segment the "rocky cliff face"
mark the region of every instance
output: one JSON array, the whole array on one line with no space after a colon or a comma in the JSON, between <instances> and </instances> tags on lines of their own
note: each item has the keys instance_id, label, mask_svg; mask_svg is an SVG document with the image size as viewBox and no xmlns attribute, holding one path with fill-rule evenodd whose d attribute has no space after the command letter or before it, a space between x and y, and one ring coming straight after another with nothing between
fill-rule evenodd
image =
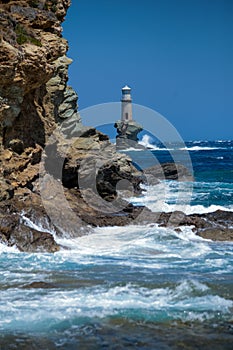
<instances>
[{"instance_id":1,"label":"rocky cliff face","mask_svg":"<svg viewBox=\"0 0 233 350\"><path fill-rule=\"evenodd\" d=\"M48 138L61 120L72 114L79 120L76 107L77 95L71 88L66 85L68 78L68 66L72 61L65 56L68 47L67 42L61 35L62 30L61 25L71 0L44 1L38 0L27 1L1 1L0 12L0 38L1 42L0 61L0 72L1 76L0 91L0 131L1 173L6 180L7 178L15 189L19 186L24 187L34 180L38 171L34 166L39 163L42 149L45 145ZM4 190L3 199L8 195ZM72 102L66 104L67 99ZM62 110L58 108L63 105Z\"/></svg>"},{"instance_id":2,"label":"rocky cliff face","mask_svg":"<svg viewBox=\"0 0 233 350\"><path fill-rule=\"evenodd\" d=\"M8 147L11 141L16 138L22 142L25 148L38 144L44 146L47 137L55 127L55 122L59 121L59 105L65 100L66 90L66 83L68 78L67 71L68 65L72 62L66 57L67 41L61 37L61 24L65 16L67 9L70 4L70 0L45 1L38 0L27 1L2 1L0 11L1 54L0 59L1 64L0 71L2 79L0 89L1 113L1 141L4 147Z\"/></svg>"},{"instance_id":3,"label":"rocky cliff face","mask_svg":"<svg viewBox=\"0 0 233 350\"><path fill-rule=\"evenodd\" d=\"M71 87L67 86L68 74L68 68L72 60L66 57L68 47L67 42L62 36L61 24L70 5L70 0L8 0L0 1L0 40L1 44L0 57L0 186L0 240L10 245L15 244L22 250L37 250L36 242L40 242L39 247L41 251L44 242L44 249L50 251L57 251L57 247L52 239L47 239L48 235L35 234L34 229L29 229L28 221L22 220L20 214L22 210L30 217L42 217L49 221L41 199L39 180L42 153L44 153L42 174L47 176L48 192L44 196L47 200L50 196L55 181L63 183L65 195L76 214L83 218L87 212L91 215L98 215L98 205L93 209L83 200L78 181L81 166L81 178L90 180L87 184L94 184L95 193L92 197L98 196L110 202L117 197L116 183L123 179L131 182L135 191L139 191L140 176L127 157L116 153L106 136L92 128L83 126L77 111L77 95ZM75 235L80 233L79 228L69 227ZM59 205L55 200L55 208L60 216ZM61 166L61 174L57 174L57 169ZM53 133L53 140L48 140ZM56 229L61 233L62 227ZM89 192L89 188L85 188L85 192ZM28 241L30 235L32 241Z\"/></svg>"}]
</instances>

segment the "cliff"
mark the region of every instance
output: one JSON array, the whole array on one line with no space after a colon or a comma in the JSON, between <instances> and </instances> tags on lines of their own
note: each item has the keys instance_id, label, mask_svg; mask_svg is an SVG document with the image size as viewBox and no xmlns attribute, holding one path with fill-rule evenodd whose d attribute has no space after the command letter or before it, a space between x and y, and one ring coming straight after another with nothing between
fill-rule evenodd
<instances>
[{"instance_id":1,"label":"cliff","mask_svg":"<svg viewBox=\"0 0 233 350\"><path fill-rule=\"evenodd\" d=\"M72 61L66 55L68 47L67 41L63 38L61 24L70 5L70 0L30 0L14 1L0 1L0 39L1 43L0 60L0 192L0 241L26 251L55 251L59 248L52 236L47 231L52 229L58 234L65 234L81 235L85 224L84 219L76 220L87 215L98 215L101 205L103 213L105 204L117 200L117 183L121 180L131 181L135 192L139 191L140 175L132 165L130 159L125 156L117 154L107 137L93 128L83 126L77 108L77 93L67 84L68 76L68 68ZM120 201L119 212L129 205ZM61 206L64 201L68 202L69 212ZM36 228L31 223L40 220L40 228ZM94 201L95 206L89 204ZM81 190L79 180L82 184ZM56 221L54 226L52 220Z\"/></svg>"},{"instance_id":2,"label":"cliff","mask_svg":"<svg viewBox=\"0 0 233 350\"><path fill-rule=\"evenodd\" d=\"M71 88L67 87L68 73L68 66L72 61L65 56L68 48L67 41L61 37L62 30L61 25L71 0L43 1L27 1L1 1L0 14L0 38L1 42L0 65L1 82L0 87L0 139L1 175L10 182L13 188L29 186L38 174L38 169L34 165L39 164L41 152L49 136L61 121L72 113L77 116L76 107L77 95ZM2 200L12 195L12 187L8 196L6 190L0 194ZM67 106L65 110L59 109L62 104ZM70 104L65 103L67 99L72 100Z\"/></svg>"}]
</instances>

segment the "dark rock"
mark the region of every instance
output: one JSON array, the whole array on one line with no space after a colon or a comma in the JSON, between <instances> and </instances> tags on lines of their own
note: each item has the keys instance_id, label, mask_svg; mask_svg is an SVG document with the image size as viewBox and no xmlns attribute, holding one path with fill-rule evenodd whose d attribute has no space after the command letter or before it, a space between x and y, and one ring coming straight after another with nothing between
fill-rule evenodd
<instances>
[{"instance_id":1,"label":"dark rock","mask_svg":"<svg viewBox=\"0 0 233 350\"><path fill-rule=\"evenodd\" d=\"M34 282L33 282L29 284L23 286L24 289L48 289L55 288L56 286L52 284L46 282L40 281L36 281Z\"/></svg>"},{"instance_id":2,"label":"dark rock","mask_svg":"<svg viewBox=\"0 0 233 350\"><path fill-rule=\"evenodd\" d=\"M218 241L233 241L233 213L231 212L218 210L218 211L211 213L186 215L182 212L164 213L159 213L158 217L154 221L158 223L162 226L173 226L177 227L186 226L194 226L193 231L198 235L204 238L213 240Z\"/></svg>"},{"instance_id":3,"label":"dark rock","mask_svg":"<svg viewBox=\"0 0 233 350\"><path fill-rule=\"evenodd\" d=\"M194 179L192 175L188 169L184 166L182 164L168 163L162 163L158 165L157 165L144 169L144 173L146 177L148 184L152 185L157 184L159 180L168 180L189 181L194 181Z\"/></svg>"},{"instance_id":4,"label":"dark rock","mask_svg":"<svg viewBox=\"0 0 233 350\"><path fill-rule=\"evenodd\" d=\"M0 211L0 238L1 242L6 244L9 246L16 246L20 251L27 252L55 252L59 250L59 245L55 241L53 235L45 231L36 230L36 229L29 227L27 222L22 217L21 212L21 206L26 209L25 203L20 203L15 200L13 206L11 201L1 204ZM37 213L39 218L45 215L42 210Z\"/></svg>"},{"instance_id":5,"label":"dark rock","mask_svg":"<svg viewBox=\"0 0 233 350\"><path fill-rule=\"evenodd\" d=\"M59 245L55 241L52 235L46 232L41 232L27 226L21 224L18 226L12 231L8 240L8 246L16 246L20 251L25 252L46 252L53 253L60 250Z\"/></svg>"},{"instance_id":6,"label":"dark rock","mask_svg":"<svg viewBox=\"0 0 233 350\"><path fill-rule=\"evenodd\" d=\"M233 241L233 229L227 228L216 228L212 227L214 228L208 228L203 230L199 230L197 231L197 235L201 236L201 237L206 239L210 239L214 241Z\"/></svg>"},{"instance_id":7,"label":"dark rock","mask_svg":"<svg viewBox=\"0 0 233 350\"><path fill-rule=\"evenodd\" d=\"M9 147L10 149L18 154L22 154L24 150L24 144L22 140L18 139L14 139L10 141L9 142Z\"/></svg>"},{"instance_id":8,"label":"dark rock","mask_svg":"<svg viewBox=\"0 0 233 350\"><path fill-rule=\"evenodd\" d=\"M51 144L46 147L45 170L47 172L62 182L65 187L70 188L79 188L83 191L88 189L92 190L94 194L106 199L110 201L116 198L117 194L117 186L120 181L127 181L128 186L132 186L133 192L137 193L141 193L140 184L143 181L142 174L133 166L130 158L125 155L117 153L115 148L110 142L107 136L98 131L94 128L83 127L83 133L80 137L67 139L58 134Z\"/></svg>"},{"instance_id":9,"label":"dark rock","mask_svg":"<svg viewBox=\"0 0 233 350\"><path fill-rule=\"evenodd\" d=\"M13 198L14 194L14 188L9 181L6 180L2 178L0 178L0 202L6 200Z\"/></svg>"},{"instance_id":10,"label":"dark rock","mask_svg":"<svg viewBox=\"0 0 233 350\"><path fill-rule=\"evenodd\" d=\"M233 225L233 212L225 211L221 210L217 210L217 211L209 213L204 214L201 216L205 218L205 220L215 223L216 221L218 225L229 226Z\"/></svg>"}]
</instances>

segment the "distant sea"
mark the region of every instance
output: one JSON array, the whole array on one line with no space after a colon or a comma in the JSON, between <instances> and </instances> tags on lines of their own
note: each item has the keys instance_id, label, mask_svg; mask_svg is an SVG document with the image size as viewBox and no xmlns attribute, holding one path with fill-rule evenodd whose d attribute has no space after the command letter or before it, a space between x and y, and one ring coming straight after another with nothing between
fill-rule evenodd
<instances>
[{"instance_id":1,"label":"distant sea","mask_svg":"<svg viewBox=\"0 0 233 350\"><path fill-rule=\"evenodd\" d=\"M233 242L216 242L202 239L194 234L191 227L183 227L181 231L177 232L171 228L163 228L156 225L144 225L138 226L132 225L125 227L114 227L96 228L94 233L77 239L63 239L55 237L58 242L70 248L53 254L28 254L18 252L16 248L8 248L0 244L0 350L21 349L88 349L138 349L142 350L185 349L219 350L232 349L233 337ZM197 141L187 142L184 149L178 150L182 157L182 152L188 152L192 162L195 180L192 184L192 193L187 203L185 196L190 190L190 183L163 180L157 186L146 186L144 194L131 200L134 204L145 205L154 211L184 210L187 214L212 212L218 209L233 211L233 141L223 141ZM171 161L171 151L158 144L150 145L146 139L151 153L159 162ZM140 166L146 167L151 165L146 152L131 149L124 151L140 160ZM46 288L28 288L32 282L47 282ZM28 220L28 225L39 225L39 221L32 223ZM181 193L178 203L176 194Z\"/></svg>"}]
</instances>

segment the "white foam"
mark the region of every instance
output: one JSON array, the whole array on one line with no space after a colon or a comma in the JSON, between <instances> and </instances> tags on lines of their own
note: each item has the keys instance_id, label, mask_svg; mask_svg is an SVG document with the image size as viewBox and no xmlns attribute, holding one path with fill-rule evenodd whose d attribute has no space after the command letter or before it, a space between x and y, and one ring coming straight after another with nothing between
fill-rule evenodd
<instances>
[{"instance_id":1,"label":"white foam","mask_svg":"<svg viewBox=\"0 0 233 350\"><path fill-rule=\"evenodd\" d=\"M47 228L50 226L49 223L46 223L46 225L47 227L40 222L40 218L38 218L37 222L34 222L30 219L23 214L25 213L22 213L21 218L25 225L31 228L41 232L46 232L51 234L55 236L56 235L55 231L50 228Z\"/></svg>"},{"instance_id":2,"label":"white foam","mask_svg":"<svg viewBox=\"0 0 233 350\"><path fill-rule=\"evenodd\" d=\"M134 152L144 151L144 149L142 148L136 148L130 147L126 149L121 149L120 152L125 152L136 151Z\"/></svg>"},{"instance_id":3,"label":"white foam","mask_svg":"<svg viewBox=\"0 0 233 350\"><path fill-rule=\"evenodd\" d=\"M154 145L151 143L151 137L147 134L143 136L142 140L138 142L140 144L144 146L145 148L158 151L172 151L176 150L185 151L209 151L219 149L224 149L226 148L218 147L198 146L194 146L188 147L190 146L183 147L179 147L177 146L173 148L165 148L167 147L162 148ZM203 143L203 141L195 141L192 143L198 144Z\"/></svg>"},{"instance_id":4,"label":"white foam","mask_svg":"<svg viewBox=\"0 0 233 350\"><path fill-rule=\"evenodd\" d=\"M5 253L13 253L17 252L18 254L19 250L14 246L10 247L4 244L1 244L0 242L0 254Z\"/></svg>"},{"instance_id":5,"label":"white foam","mask_svg":"<svg viewBox=\"0 0 233 350\"><path fill-rule=\"evenodd\" d=\"M180 150L195 151L204 151L213 150L220 149L224 149L226 148L214 147L207 147L203 146L205 147L199 146L191 146L193 147L188 147L180 148Z\"/></svg>"},{"instance_id":6,"label":"white foam","mask_svg":"<svg viewBox=\"0 0 233 350\"><path fill-rule=\"evenodd\" d=\"M182 227L181 232L177 232L172 229L161 227L155 224L148 225L133 225L122 227L112 227L96 228L92 234L71 240L59 239L58 242L64 246L71 248L71 251L63 250L56 254L61 255L61 260L63 259L76 262L82 265L100 265L112 263L112 259L117 258L114 262L115 266L127 266L143 268L156 269L170 268L170 259L176 258L181 259L189 259L192 265L191 259L195 259L198 257L204 257L212 251L208 244L209 241L195 235L192 231L192 227Z\"/></svg>"},{"instance_id":7,"label":"white foam","mask_svg":"<svg viewBox=\"0 0 233 350\"><path fill-rule=\"evenodd\" d=\"M207 207L202 205L189 205L192 198L192 189L194 184L190 182L163 181L160 182L160 183L154 186L142 186L146 191L143 196L139 197L133 197L129 199L133 203L139 205L144 205L154 212L166 212L181 211L188 215L193 214L201 214L213 212L219 210L233 212L233 205L224 206L211 204ZM201 196L206 196L207 193L197 193L198 199ZM213 183L212 185L213 189L218 187L218 183ZM201 182L201 186L205 186L205 184Z\"/></svg>"},{"instance_id":8,"label":"white foam","mask_svg":"<svg viewBox=\"0 0 233 350\"><path fill-rule=\"evenodd\" d=\"M201 214L210 213L214 212L218 210L233 212L233 206L225 207L226 206L215 205L211 205L207 207L206 207L202 205L179 205L175 204L173 205L165 203L162 208L163 208L162 211L166 212L181 211L185 213L186 215L197 214ZM154 211L159 211L159 208L153 207L153 205L148 205L149 208Z\"/></svg>"},{"instance_id":9,"label":"white foam","mask_svg":"<svg viewBox=\"0 0 233 350\"><path fill-rule=\"evenodd\" d=\"M162 150L166 150L165 151L169 149L165 148L161 148L151 143L152 139L151 138L148 134L144 134L146 135L143 135L142 140L138 141L138 143L148 149L153 150L157 150L155 151L160 150L158 151Z\"/></svg>"},{"instance_id":10,"label":"white foam","mask_svg":"<svg viewBox=\"0 0 233 350\"><path fill-rule=\"evenodd\" d=\"M148 288L129 283L125 285L111 286L98 286L82 288L70 291L64 291L56 290L38 293L38 290L10 290L2 292L0 304L0 313L5 316L0 318L0 327L19 329L28 329L33 330L39 327L43 327L47 329L54 325L67 320L71 321L80 317L96 317L101 318L125 313L130 317L134 317L135 311L143 318L149 316L153 319L159 318L161 313L166 313L168 318L197 319L203 316L203 312L209 318L214 317L216 312L221 312L221 314L230 314L230 309L233 305L233 301L225 299L216 295L212 295L208 287L204 284L194 280L185 280L173 287L161 288Z\"/></svg>"}]
</instances>

